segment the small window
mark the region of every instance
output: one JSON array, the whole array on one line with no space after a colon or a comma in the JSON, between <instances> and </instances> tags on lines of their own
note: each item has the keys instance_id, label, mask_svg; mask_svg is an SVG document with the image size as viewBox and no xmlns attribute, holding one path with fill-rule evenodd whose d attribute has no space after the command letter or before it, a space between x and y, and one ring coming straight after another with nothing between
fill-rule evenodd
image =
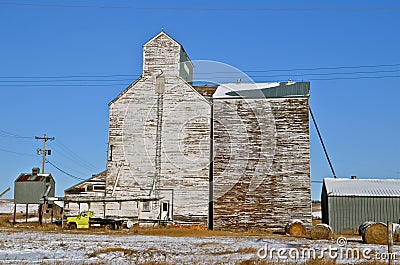
<instances>
[{"instance_id":1,"label":"small window","mask_svg":"<svg viewBox=\"0 0 400 265\"><path fill-rule=\"evenodd\" d=\"M142 211L145 212L150 212L150 202L149 201L145 201L144 203L143 201L143 207Z\"/></svg>"},{"instance_id":2,"label":"small window","mask_svg":"<svg viewBox=\"0 0 400 265\"><path fill-rule=\"evenodd\" d=\"M104 191L105 190L105 186L103 185L93 185L93 191Z\"/></svg>"},{"instance_id":3,"label":"small window","mask_svg":"<svg viewBox=\"0 0 400 265\"><path fill-rule=\"evenodd\" d=\"M162 210L163 212L167 212L168 210L168 203L167 202L163 202L162 205Z\"/></svg>"},{"instance_id":4,"label":"small window","mask_svg":"<svg viewBox=\"0 0 400 265\"><path fill-rule=\"evenodd\" d=\"M89 184L91 185L87 185L86 190L87 191L93 191L93 185Z\"/></svg>"},{"instance_id":5,"label":"small window","mask_svg":"<svg viewBox=\"0 0 400 265\"><path fill-rule=\"evenodd\" d=\"M46 177L46 181L45 179L46 183L48 183L52 180L51 179L50 177Z\"/></svg>"}]
</instances>

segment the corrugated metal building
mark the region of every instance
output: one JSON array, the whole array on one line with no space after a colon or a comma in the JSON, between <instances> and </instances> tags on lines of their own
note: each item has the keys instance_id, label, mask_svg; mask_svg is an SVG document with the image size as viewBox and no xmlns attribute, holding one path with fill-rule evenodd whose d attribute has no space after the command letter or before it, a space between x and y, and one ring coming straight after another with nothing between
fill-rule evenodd
<instances>
[{"instance_id":1,"label":"corrugated metal building","mask_svg":"<svg viewBox=\"0 0 400 265\"><path fill-rule=\"evenodd\" d=\"M51 174L47 173L40 173L40 170L37 168L33 168L31 173L23 173L15 180L14 197L14 204L40 204L43 196L48 188L49 190L48 196L54 197L55 191L55 182Z\"/></svg>"},{"instance_id":2,"label":"corrugated metal building","mask_svg":"<svg viewBox=\"0 0 400 265\"><path fill-rule=\"evenodd\" d=\"M400 180L388 179L337 179L327 178L323 180L322 196L321 194L322 204L322 222L331 225L335 233L352 232L356 232L361 224L367 221L383 222L386 223L387 221L398 222L400 217Z\"/></svg>"}]
</instances>

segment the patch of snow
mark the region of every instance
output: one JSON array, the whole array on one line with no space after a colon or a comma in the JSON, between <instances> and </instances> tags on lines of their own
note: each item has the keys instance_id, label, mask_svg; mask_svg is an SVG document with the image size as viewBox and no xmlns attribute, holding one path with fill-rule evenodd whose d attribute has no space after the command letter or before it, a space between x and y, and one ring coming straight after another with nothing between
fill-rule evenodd
<instances>
[{"instance_id":1,"label":"patch of snow","mask_svg":"<svg viewBox=\"0 0 400 265\"><path fill-rule=\"evenodd\" d=\"M13 214L14 210L14 204L13 200L9 200L3 199L5 200L0 200L0 214ZM30 204L28 207L28 213L31 214L37 214L38 210L38 205L36 204ZM16 208L17 213L21 213L25 214L26 210L26 205L22 204L17 204L17 210Z\"/></svg>"},{"instance_id":2,"label":"patch of snow","mask_svg":"<svg viewBox=\"0 0 400 265\"><path fill-rule=\"evenodd\" d=\"M317 212L312 212L312 216L314 219L321 220L322 218L322 211L315 211Z\"/></svg>"},{"instance_id":3,"label":"patch of snow","mask_svg":"<svg viewBox=\"0 0 400 265\"><path fill-rule=\"evenodd\" d=\"M54 201L54 204L60 207L60 208L64 208L64 202L62 201Z\"/></svg>"},{"instance_id":4,"label":"patch of snow","mask_svg":"<svg viewBox=\"0 0 400 265\"><path fill-rule=\"evenodd\" d=\"M182 237L131 235L73 233L66 231L62 232L26 231L21 232L0 230L0 260L2 264L19 264L23 262L36 263L60 262L64 264L91 264L105 263L110 264L135 264L147 262L174 264L236 264L241 261L262 261L257 254L260 249L312 249L320 251L329 247L337 248L336 240L316 240L270 235L239 237L229 237L225 236L215 237ZM345 248L356 248L362 250L368 248L373 253L386 253L386 245L363 245L359 236L348 240ZM338 258L337 264L348 264L346 260ZM394 246L395 253L399 253L400 246Z\"/></svg>"}]
</instances>

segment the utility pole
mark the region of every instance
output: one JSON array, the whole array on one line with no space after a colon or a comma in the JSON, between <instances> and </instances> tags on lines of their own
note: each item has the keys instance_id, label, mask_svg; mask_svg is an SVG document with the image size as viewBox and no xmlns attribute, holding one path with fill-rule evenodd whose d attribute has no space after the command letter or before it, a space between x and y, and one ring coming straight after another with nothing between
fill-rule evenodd
<instances>
[{"instance_id":1,"label":"utility pole","mask_svg":"<svg viewBox=\"0 0 400 265\"><path fill-rule=\"evenodd\" d=\"M55 140L55 138L53 137L47 137L45 133L44 136L44 137L35 136L35 139L39 140L43 140L44 144L43 149L38 148L37 151L38 155L42 155L42 174L46 173L45 172L44 169L45 167L46 155L51 155L51 150L47 150L46 147L46 142L50 140L51 141ZM43 211L43 204L41 203L40 202L38 211L39 215L39 225L42 225Z\"/></svg>"},{"instance_id":2,"label":"utility pole","mask_svg":"<svg viewBox=\"0 0 400 265\"><path fill-rule=\"evenodd\" d=\"M45 133L44 136L44 137L35 136L35 139L39 140L43 140L44 144L44 145L43 149L38 148L37 151L38 155L42 155L42 174L46 173L45 172L44 169L45 167L46 155L51 155L51 150L47 150L46 147L46 142L50 140L51 141L55 140L55 138L53 137L47 137Z\"/></svg>"}]
</instances>

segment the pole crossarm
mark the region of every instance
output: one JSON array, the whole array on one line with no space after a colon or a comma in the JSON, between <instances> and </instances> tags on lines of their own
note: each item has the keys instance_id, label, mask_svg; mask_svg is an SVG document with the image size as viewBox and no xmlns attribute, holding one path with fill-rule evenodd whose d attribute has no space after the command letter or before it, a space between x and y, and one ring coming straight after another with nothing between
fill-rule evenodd
<instances>
[{"instance_id":1,"label":"pole crossarm","mask_svg":"<svg viewBox=\"0 0 400 265\"><path fill-rule=\"evenodd\" d=\"M43 150L39 149L38 150L38 154L42 154L42 173L45 173L44 168L45 167L46 155L49 154L49 150L46 149L46 142L49 141L54 141L55 139L55 137L47 137L45 133L44 136L45 137L35 136L35 139L39 140L43 140L43 145L44 143Z\"/></svg>"}]
</instances>

